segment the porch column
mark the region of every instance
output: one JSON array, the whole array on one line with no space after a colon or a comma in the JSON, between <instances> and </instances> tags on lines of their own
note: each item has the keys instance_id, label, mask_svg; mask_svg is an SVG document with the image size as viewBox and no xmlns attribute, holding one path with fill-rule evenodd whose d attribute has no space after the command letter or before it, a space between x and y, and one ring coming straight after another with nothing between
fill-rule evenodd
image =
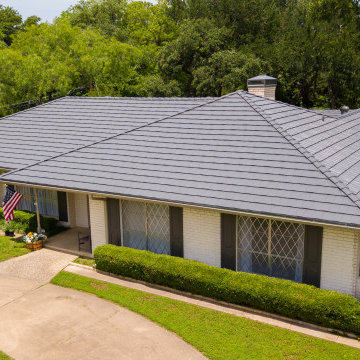
<instances>
[{"instance_id":1,"label":"porch column","mask_svg":"<svg viewBox=\"0 0 360 360\"><path fill-rule=\"evenodd\" d=\"M106 197L102 197L89 195L89 201L90 223L91 234L92 248L92 252L98 246L102 245L107 243L108 236L107 229L107 216L106 201Z\"/></svg>"},{"instance_id":2,"label":"porch column","mask_svg":"<svg viewBox=\"0 0 360 360\"><path fill-rule=\"evenodd\" d=\"M40 234L42 233L42 230L40 220L39 205L38 190L39 189L35 188L35 195L36 207L37 223L37 233Z\"/></svg>"}]
</instances>

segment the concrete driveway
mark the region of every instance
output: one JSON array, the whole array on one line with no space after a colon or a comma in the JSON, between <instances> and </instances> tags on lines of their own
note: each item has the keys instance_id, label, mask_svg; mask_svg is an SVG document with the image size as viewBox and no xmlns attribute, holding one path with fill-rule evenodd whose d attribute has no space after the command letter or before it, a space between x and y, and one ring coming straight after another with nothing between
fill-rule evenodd
<instances>
[{"instance_id":1,"label":"concrete driveway","mask_svg":"<svg viewBox=\"0 0 360 360\"><path fill-rule=\"evenodd\" d=\"M130 359L134 360L147 359L183 359L206 359L198 351L174 334L138 315L114 304L91 295L73 290L59 287L37 279L27 279L4 273L4 265L0 274L0 350L17 360L28 359L46 360L83 359Z\"/></svg>"}]
</instances>

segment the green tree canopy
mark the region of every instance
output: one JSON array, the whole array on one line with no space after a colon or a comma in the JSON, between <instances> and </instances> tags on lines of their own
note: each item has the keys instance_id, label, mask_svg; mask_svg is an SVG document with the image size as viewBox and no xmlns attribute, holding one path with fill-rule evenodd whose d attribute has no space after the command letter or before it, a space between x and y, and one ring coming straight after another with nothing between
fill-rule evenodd
<instances>
[{"instance_id":1,"label":"green tree canopy","mask_svg":"<svg viewBox=\"0 0 360 360\"><path fill-rule=\"evenodd\" d=\"M111 95L122 96L132 94L132 88L138 79L137 65L142 56L141 51L130 45L121 43L112 38L107 38L93 30L84 30L78 27L71 26L67 20L58 20L52 25L46 23L28 28L26 32L19 32L15 37L12 46L0 51L0 91L3 95L2 100L5 104L36 98L40 101L53 93L64 94L71 89L83 86L88 87L91 95Z\"/></svg>"},{"instance_id":2,"label":"green tree canopy","mask_svg":"<svg viewBox=\"0 0 360 360\"><path fill-rule=\"evenodd\" d=\"M163 0L155 4L139 0L81 0L61 15L54 24L39 24L40 20L34 15L23 22L18 12L10 7L0 6L0 80L1 102L5 104L35 98L42 101L55 93L61 94L78 87L85 87L90 95L173 96L213 96L244 88L248 77L264 73L279 78L277 96L280 100L307 107L328 107L337 108L343 104L360 108L360 9L358 0Z\"/></svg>"},{"instance_id":3,"label":"green tree canopy","mask_svg":"<svg viewBox=\"0 0 360 360\"><path fill-rule=\"evenodd\" d=\"M276 75L279 79L280 95L283 100L309 107L327 105L334 108L346 104L353 107L360 106L359 100L360 90L360 57L359 46L360 42L359 21L359 7L350 0L290 0L281 24L281 37L276 45L271 59Z\"/></svg>"},{"instance_id":4,"label":"green tree canopy","mask_svg":"<svg viewBox=\"0 0 360 360\"><path fill-rule=\"evenodd\" d=\"M7 45L11 45L11 39L12 35L16 33L21 28L22 22L22 18L20 14L16 10L12 8L7 6L0 5L0 40Z\"/></svg>"}]
</instances>

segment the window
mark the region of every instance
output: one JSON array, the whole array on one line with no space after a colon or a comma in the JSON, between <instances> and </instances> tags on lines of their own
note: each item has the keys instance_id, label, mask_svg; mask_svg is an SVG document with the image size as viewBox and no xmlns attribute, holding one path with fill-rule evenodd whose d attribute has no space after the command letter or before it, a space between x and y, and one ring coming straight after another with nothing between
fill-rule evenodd
<instances>
[{"instance_id":1,"label":"window","mask_svg":"<svg viewBox=\"0 0 360 360\"><path fill-rule=\"evenodd\" d=\"M300 224L243 216L238 216L238 256L237 267L239 271L261 274L276 277L302 282L302 272L303 262L305 226Z\"/></svg>"},{"instance_id":2,"label":"window","mask_svg":"<svg viewBox=\"0 0 360 360\"><path fill-rule=\"evenodd\" d=\"M58 204L57 191L47 190L43 189L39 189L38 193L39 201L39 211L41 215L45 215L55 217L59 217ZM36 206L34 205L35 199L35 194L34 189L29 187L23 186L16 186L16 190L22 194L29 199L32 199L32 202L24 198L22 199L17 207L18 210L24 210L32 212L36 212Z\"/></svg>"},{"instance_id":3,"label":"window","mask_svg":"<svg viewBox=\"0 0 360 360\"><path fill-rule=\"evenodd\" d=\"M170 222L169 207L164 205L134 201L126 201L121 201L122 227L123 246L125 246L137 249L148 250L158 254L170 254Z\"/></svg>"}]
</instances>

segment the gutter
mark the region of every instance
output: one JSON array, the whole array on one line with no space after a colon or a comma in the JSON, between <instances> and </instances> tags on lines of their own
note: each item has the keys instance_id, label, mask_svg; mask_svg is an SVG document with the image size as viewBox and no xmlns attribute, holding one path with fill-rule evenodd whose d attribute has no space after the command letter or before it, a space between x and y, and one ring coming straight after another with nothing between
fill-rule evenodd
<instances>
[{"instance_id":1,"label":"gutter","mask_svg":"<svg viewBox=\"0 0 360 360\"><path fill-rule=\"evenodd\" d=\"M354 230L360 230L360 225L328 222L319 220L312 220L305 218L294 218L281 215L276 215L268 213L261 213L230 208L222 208L209 206L193 203L171 202L164 200L152 198L140 197L125 195L116 195L111 193L101 192L97 192L86 190L73 189L51 186L45 186L30 184L23 182L15 182L2 180L0 176L0 183L6 183L40 189L45 189L75 193L87 194L91 195L91 200L104 201L108 198L125 199L131 200L146 201L174 206L190 207L198 209L204 209L237 215L254 216L269 219L273 219L283 221L289 221L306 224L325 226L332 226L340 228L346 228Z\"/></svg>"}]
</instances>

